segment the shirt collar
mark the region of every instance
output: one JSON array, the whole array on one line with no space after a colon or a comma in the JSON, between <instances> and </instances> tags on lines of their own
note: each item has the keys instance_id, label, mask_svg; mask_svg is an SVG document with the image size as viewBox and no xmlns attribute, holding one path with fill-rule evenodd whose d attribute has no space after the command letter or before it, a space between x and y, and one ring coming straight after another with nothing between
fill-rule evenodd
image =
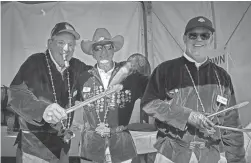
<instances>
[{"instance_id":1,"label":"shirt collar","mask_svg":"<svg viewBox=\"0 0 251 163\"><path fill-rule=\"evenodd\" d=\"M113 62L113 68L110 70L106 72L102 69L101 70L98 65L97 63L97 68L99 73L111 74L115 68L115 62Z\"/></svg>"},{"instance_id":2,"label":"shirt collar","mask_svg":"<svg viewBox=\"0 0 251 163\"><path fill-rule=\"evenodd\" d=\"M183 55L188 61L195 63L196 67L198 68L199 67L203 64L208 60L208 57L202 62L199 63L189 56L184 52Z\"/></svg>"},{"instance_id":3,"label":"shirt collar","mask_svg":"<svg viewBox=\"0 0 251 163\"><path fill-rule=\"evenodd\" d=\"M52 55L50 50L48 50L49 54L51 58L51 59L55 65L57 69L60 73L63 73L66 68L64 65L64 67L60 67L58 63L57 63Z\"/></svg>"}]
</instances>

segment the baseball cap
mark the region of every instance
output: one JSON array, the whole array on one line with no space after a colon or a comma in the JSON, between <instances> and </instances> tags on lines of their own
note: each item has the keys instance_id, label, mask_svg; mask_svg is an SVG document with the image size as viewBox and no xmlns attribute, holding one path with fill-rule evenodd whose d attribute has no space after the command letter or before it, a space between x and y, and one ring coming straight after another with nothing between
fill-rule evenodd
<instances>
[{"instance_id":1,"label":"baseball cap","mask_svg":"<svg viewBox=\"0 0 251 163\"><path fill-rule=\"evenodd\" d=\"M190 19L186 26L185 30L185 34L189 31L193 29L194 28L199 27L203 27L209 29L212 33L215 32L215 29L214 29L211 21L207 18L202 16L200 16Z\"/></svg>"},{"instance_id":2,"label":"baseball cap","mask_svg":"<svg viewBox=\"0 0 251 163\"><path fill-rule=\"evenodd\" d=\"M51 37L52 37L59 34L59 33L66 32L70 33L71 34L75 37L76 40L79 40L80 39L80 35L76 32L74 27L70 24L67 22L60 22L59 24L58 22L52 30L51 33Z\"/></svg>"}]
</instances>

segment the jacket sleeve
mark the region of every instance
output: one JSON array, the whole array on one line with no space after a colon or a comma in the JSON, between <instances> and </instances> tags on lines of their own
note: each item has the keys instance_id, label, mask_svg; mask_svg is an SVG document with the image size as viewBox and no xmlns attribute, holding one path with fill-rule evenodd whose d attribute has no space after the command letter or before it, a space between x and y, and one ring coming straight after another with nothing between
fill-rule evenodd
<instances>
[{"instance_id":1,"label":"jacket sleeve","mask_svg":"<svg viewBox=\"0 0 251 163\"><path fill-rule=\"evenodd\" d=\"M229 130L224 130L226 131L222 132L222 138L224 146L225 151L225 155L228 163L244 163L246 162L245 157L244 140L244 137L242 132L231 131ZM234 110L227 112L224 117L223 125L225 126L237 128L242 128L238 111L238 109L234 109ZM230 96L228 106L229 107L236 105L236 100L232 83L231 84L231 79L229 79L230 83Z\"/></svg>"},{"instance_id":2,"label":"jacket sleeve","mask_svg":"<svg viewBox=\"0 0 251 163\"><path fill-rule=\"evenodd\" d=\"M81 65L76 67L79 67L76 69L77 75L75 76L77 76L75 80L76 82L76 88L78 91L76 92L78 92L76 97L76 101L82 101L81 96L82 96L81 94L82 90L80 89L83 87L81 87L83 84L84 83L87 81L90 76L90 73L89 75L88 70L92 69L94 67L92 66L84 64L86 63L80 62L79 64Z\"/></svg>"},{"instance_id":3,"label":"jacket sleeve","mask_svg":"<svg viewBox=\"0 0 251 163\"><path fill-rule=\"evenodd\" d=\"M20 116L24 118L28 123L39 126L43 125L45 122L42 117L43 113L46 108L50 103L49 101L48 101L44 98L38 98L34 95L33 91L35 91L31 88L29 88L29 82L33 81L34 80L32 74L34 74L33 71L38 71L36 70L37 68L36 63L32 57L29 57L22 65L19 70L12 82L8 91L8 104L11 110L16 113ZM43 91L41 90L35 90L38 91Z\"/></svg>"},{"instance_id":4,"label":"jacket sleeve","mask_svg":"<svg viewBox=\"0 0 251 163\"><path fill-rule=\"evenodd\" d=\"M149 80L149 76L145 76L145 75L138 74L138 80L137 89L139 92L139 98L143 98L142 97L144 93Z\"/></svg>"},{"instance_id":5,"label":"jacket sleeve","mask_svg":"<svg viewBox=\"0 0 251 163\"><path fill-rule=\"evenodd\" d=\"M190 114L192 110L188 108L182 106L178 104L171 103L172 98L167 95L165 91L171 89L166 87L166 82L170 79L168 75L164 73L164 69L159 66L153 71L153 72L150 78L141 102L141 106L144 111L150 116L152 116L157 119L165 123L181 130L184 131L186 128L187 121Z\"/></svg>"}]
</instances>

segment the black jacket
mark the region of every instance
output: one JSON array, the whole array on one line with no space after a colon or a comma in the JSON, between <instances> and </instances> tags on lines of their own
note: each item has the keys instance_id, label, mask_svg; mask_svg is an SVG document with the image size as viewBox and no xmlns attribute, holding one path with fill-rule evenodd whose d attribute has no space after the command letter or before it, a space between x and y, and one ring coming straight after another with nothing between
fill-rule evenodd
<instances>
[{"instance_id":1,"label":"black jacket","mask_svg":"<svg viewBox=\"0 0 251 163\"><path fill-rule=\"evenodd\" d=\"M22 151L36 156L48 161L59 158L60 156L61 149L65 149L66 154L69 150L71 144L64 143L62 136L58 136L58 130L57 130L43 120L42 116L45 109L50 103L54 103L55 101L53 94L52 86L45 55L47 55L51 70L58 103L61 107L66 108L68 105L68 83L66 70L63 75L57 70L55 65L51 59L47 49L46 53L39 53L31 55L22 65L12 82L10 88L22 88L24 92L20 91L15 92L14 89L9 95L9 104L11 109L18 113L19 117L20 131L17 138L18 145L22 150ZM76 89L76 81L81 73L91 68L76 58L72 58L69 63L70 65L68 69L70 80L70 92L72 97L72 105L73 105L77 97L72 94ZM26 98L24 94L25 90L31 91L36 96L33 98Z\"/></svg>"},{"instance_id":2,"label":"black jacket","mask_svg":"<svg viewBox=\"0 0 251 163\"><path fill-rule=\"evenodd\" d=\"M212 137L206 137L196 129L188 124L187 121L191 111L198 111L207 114L211 114L223 109L227 108L236 104L236 101L232 84L231 79L227 72L222 68L207 60L204 64L197 68L194 63L190 62L184 57L179 58L164 62L157 67L153 72L148 84L144 95L141 102L143 109L147 114L156 118L156 124L159 129L159 137L169 138L165 141L174 140L178 142L187 144L194 140L206 142L210 142L208 148L212 147L219 152L223 149L226 153L226 157L229 163L240 163L245 162L245 152L243 146L244 142L243 133L226 130L218 130ZM222 115L214 117L212 121L216 124L225 126L242 128L241 127L238 110L233 110ZM159 152L173 160L176 160L170 156L174 149L170 150L168 143L163 143L163 138L157 144ZM228 100L226 105L221 104L217 100L218 95L225 97ZM196 90L197 90L200 98L199 100ZM189 149L184 151L189 152ZM219 153L217 157L219 158ZM189 74L190 71L191 77Z\"/></svg>"},{"instance_id":3,"label":"black jacket","mask_svg":"<svg viewBox=\"0 0 251 163\"><path fill-rule=\"evenodd\" d=\"M82 109L83 113L83 118L85 126L84 130L82 134L81 151L81 156L98 162L104 162L105 158L106 140L94 131L99 123L99 120L97 115L96 110L102 109L104 110L99 112L101 122L104 122L105 110L109 110L107 114L107 118L105 122L108 123L110 128L115 129L119 126L127 126L130 120L134 106L136 100L142 97L143 94L148 81L148 76L144 76L138 73L133 73L126 78L121 84L123 85L123 89L120 91L104 97L86 106ZM136 149L131 136L129 132L127 130L117 133L112 133L110 138L108 139L110 148L111 158L113 163L119 163L126 160L130 159L136 156ZM104 87L98 71L95 65L94 68L81 74L79 82L80 93L83 101L104 92ZM110 82L117 73L119 69L123 66L124 62L115 63L115 68L111 75Z\"/></svg>"}]
</instances>

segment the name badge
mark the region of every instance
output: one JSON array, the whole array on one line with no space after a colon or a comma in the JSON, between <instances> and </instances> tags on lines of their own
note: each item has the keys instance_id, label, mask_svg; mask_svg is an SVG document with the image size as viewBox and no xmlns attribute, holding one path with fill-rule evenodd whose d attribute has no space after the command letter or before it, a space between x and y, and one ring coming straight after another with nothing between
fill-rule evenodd
<instances>
[{"instance_id":1,"label":"name badge","mask_svg":"<svg viewBox=\"0 0 251 163\"><path fill-rule=\"evenodd\" d=\"M74 98L77 94L77 90L75 90L73 94L73 96Z\"/></svg>"},{"instance_id":2,"label":"name badge","mask_svg":"<svg viewBox=\"0 0 251 163\"><path fill-rule=\"evenodd\" d=\"M81 91L86 92L90 92L91 88L89 87L83 87L83 90Z\"/></svg>"},{"instance_id":3,"label":"name badge","mask_svg":"<svg viewBox=\"0 0 251 163\"><path fill-rule=\"evenodd\" d=\"M227 98L223 97L224 96L217 95L217 102L219 102L225 105L227 105L227 100L228 102Z\"/></svg>"}]
</instances>

